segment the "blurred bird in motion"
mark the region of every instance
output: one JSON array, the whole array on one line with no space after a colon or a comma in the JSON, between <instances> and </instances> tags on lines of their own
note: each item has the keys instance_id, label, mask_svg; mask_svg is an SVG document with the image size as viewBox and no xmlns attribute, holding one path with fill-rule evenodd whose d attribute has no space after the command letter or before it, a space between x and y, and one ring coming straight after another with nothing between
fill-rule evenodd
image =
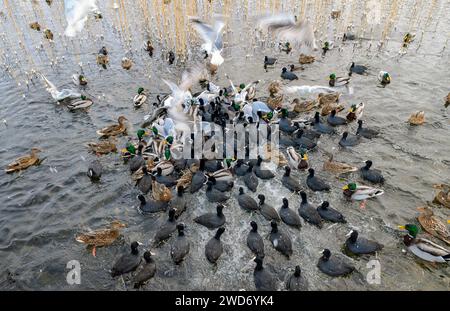
<instances>
[{"instance_id":1,"label":"blurred bird in motion","mask_svg":"<svg viewBox=\"0 0 450 311\"><path fill-rule=\"evenodd\" d=\"M225 23L221 19L220 15L215 15L216 19L213 26L209 25L194 17L191 17L190 20L193 24L196 30L205 42L202 47L211 57L211 64L217 66L223 65L224 59L221 54L223 50L223 39L222 34Z\"/></svg>"},{"instance_id":2,"label":"blurred bird in motion","mask_svg":"<svg viewBox=\"0 0 450 311\"><path fill-rule=\"evenodd\" d=\"M65 11L66 19L68 24L65 33L66 36L73 37L83 30L85 24L88 18L89 13L92 13L96 16L101 16L101 14L96 3L97 0L64 0L65 7Z\"/></svg>"},{"instance_id":3,"label":"blurred bird in motion","mask_svg":"<svg viewBox=\"0 0 450 311\"><path fill-rule=\"evenodd\" d=\"M262 16L257 19L257 27L262 31L268 31L276 33L280 41L284 41L303 44L316 50L317 48L314 32L312 25L307 21L297 21L296 16L290 14L282 13L281 14L271 15Z\"/></svg>"}]
</instances>

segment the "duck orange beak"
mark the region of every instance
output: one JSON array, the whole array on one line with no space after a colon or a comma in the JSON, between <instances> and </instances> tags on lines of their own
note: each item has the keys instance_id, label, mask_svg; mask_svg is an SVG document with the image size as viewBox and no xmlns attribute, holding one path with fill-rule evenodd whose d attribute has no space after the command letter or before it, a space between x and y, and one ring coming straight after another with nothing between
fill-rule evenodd
<instances>
[{"instance_id":1,"label":"duck orange beak","mask_svg":"<svg viewBox=\"0 0 450 311\"><path fill-rule=\"evenodd\" d=\"M450 224L450 220L447 220L447 223Z\"/></svg>"},{"instance_id":2,"label":"duck orange beak","mask_svg":"<svg viewBox=\"0 0 450 311\"><path fill-rule=\"evenodd\" d=\"M307 161L308 159L308 155L306 154L305 153L302 159L302 160Z\"/></svg>"},{"instance_id":3,"label":"duck orange beak","mask_svg":"<svg viewBox=\"0 0 450 311\"><path fill-rule=\"evenodd\" d=\"M402 230L406 230L406 227L404 226L398 226L398 228Z\"/></svg>"}]
</instances>

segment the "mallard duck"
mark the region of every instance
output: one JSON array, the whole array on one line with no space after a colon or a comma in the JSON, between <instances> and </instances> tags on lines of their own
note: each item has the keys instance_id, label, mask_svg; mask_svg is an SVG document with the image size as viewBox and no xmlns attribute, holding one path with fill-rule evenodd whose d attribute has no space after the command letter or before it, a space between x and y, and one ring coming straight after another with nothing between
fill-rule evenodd
<instances>
[{"instance_id":1,"label":"mallard duck","mask_svg":"<svg viewBox=\"0 0 450 311\"><path fill-rule=\"evenodd\" d=\"M142 106L147 100L147 95L145 92L144 88L140 87L137 94L133 99L134 107L138 108Z\"/></svg>"},{"instance_id":2,"label":"mallard duck","mask_svg":"<svg viewBox=\"0 0 450 311\"><path fill-rule=\"evenodd\" d=\"M267 104L271 109L275 110L281 108L283 103L284 97L284 95L282 94L277 94L279 95L271 96L267 99Z\"/></svg>"},{"instance_id":3,"label":"mallard duck","mask_svg":"<svg viewBox=\"0 0 450 311\"><path fill-rule=\"evenodd\" d=\"M145 163L145 165L136 171L131 175L132 180L136 182L138 182L143 178L146 173L145 170L147 170L147 175L148 174L149 174L148 172L152 172L152 171L155 166L154 159L148 159ZM146 169L143 168L146 167Z\"/></svg>"},{"instance_id":4,"label":"mallard duck","mask_svg":"<svg viewBox=\"0 0 450 311\"><path fill-rule=\"evenodd\" d=\"M332 111L336 111L336 113L343 111L345 108L344 106L338 103L333 103L331 102L326 104L322 106L321 114L322 116L326 116L330 115Z\"/></svg>"},{"instance_id":5,"label":"mallard duck","mask_svg":"<svg viewBox=\"0 0 450 311\"><path fill-rule=\"evenodd\" d=\"M93 105L93 101L85 96L83 94L80 99L72 101L72 102L67 105L67 108L72 112L79 110L86 110L92 106Z\"/></svg>"},{"instance_id":6,"label":"mallard duck","mask_svg":"<svg viewBox=\"0 0 450 311\"><path fill-rule=\"evenodd\" d=\"M336 103L338 102L341 95L340 93L328 93L330 94L323 93L319 93L318 95L318 99L319 107L332 103Z\"/></svg>"},{"instance_id":7,"label":"mallard duck","mask_svg":"<svg viewBox=\"0 0 450 311\"><path fill-rule=\"evenodd\" d=\"M278 48L279 47L280 52L286 52L286 54L287 54L291 53L292 49L291 43L287 42L284 44L283 45L280 41Z\"/></svg>"},{"instance_id":8,"label":"mallard duck","mask_svg":"<svg viewBox=\"0 0 450 311\"><path fill-rule=\"evenodd\" d=\"M329 77L329 86L332 87L337 87L346 85L350 83L351 79L352 78L349 78L337 77L336 74L332 73Z\"/></svg>"},{"instance_id":9,"label":"mallard duck","mask_svg":"<svg viewBox=\"0 0 450 311\"><path fill-rule=\"evenodd\" d=\"M423 111L418 111L413 113L412 114L408 121L410 124L411 125L423 125L425 122L425 112Z\"/></svg>"},{"instance_id":10,"label":"mallard duck","mask_svg":"<svg viewBox=\"0 0 450 311\"><path fill-rule=\"evenodd\" d=\"M171 190L164 185L162 184L157 182L155 176L152 176L152 194L153 198L155 201L164 202L169 202L172 198L172 194Z\"/></svg>"},{"instance_id":11,"label":"mallard duck","mask_svg":"<svg viewBox=\"0 0 450 311\"><path fill-rule=\"evenodd\" d=\"M450 233L447 228L446 224L436 217L430 207L426 206L427 207L420 207L416 209L421 212L418 218L420 224L426 232L441 240L450 245Z\"/></svg>"},{"instance_id":12,"label":"mallard duck","mask_svg":"<svg viewBox=\"0 0 450 311\"><path fill-rule=\"evenodd\" d=\"M289 67L289 69L291 72L296 71L303 71L306 69L302 66L296 66L293 64L292 63Z\"/></svg>"},{"instance_id":13,"label":"mallard duck","mask_svg":"<svg viewBox=\"0 0 450 311\"><path fill-rule=\"evenodd\" d=\"M450 186L446 185L436 185L433 187L439 190L440 190L435 197L435 198L433 201L433 203L437 204L450 208Z\"/></svg>"},{"instance_id":14,"label":"mallard duck","mask_svg":"<svg viewBox=\"0 0 450 311\"><path fill-rule=\"evenodd\" d=\"M161 174L164 176L168 176L172 174L174 170L174 166L171 161L164 160L159 162L154 167L152 170L154 174L155 171L156 173L159 167L161 170Z\"/></svg>"},{"instance_id":15,"label":"mallard duck","mask_svg":"<svg viewBox=\"0 0 450 311\"><path fill-rule=\"evenodd\" d=\"M404 48L408 47L409 44L413 41L414 41L415 37L415 34L408 33L407 32L403 38L403 46Z\"/></svg>"},{"instance_id":16,"label":"mallard duck","mask_svg":"<svg viewBox=\"0 0 450 311\"><path fill-rule=\"evenodd\" d=\"M104 140L106 141L96 142L91 142L86 145L91 149L91 151L98 155L103 155L108 154L113 152L117 152L117 148L115 143L111 140Z\"/></svg>"},{"instance_id":17,"label":"mallard duck","mask_svg":"<svg viewBox=\"0 0 450 311\"><path fill-rule=\"evenodd\" d=\"M303 65L306 64L310 64L314 62L315 61L315 57L313 56L309 56L304 54L300 54L299 59L299 63Z\"/></svg>"},{"instance_id":18,"label":"mallard duck","mask_svg":"<svg viewBox=\"0 0 450 311\"><path fill-rule=\"evenodd\" d=\"M41 29L41 27L39 23L37 22L32 22L34 23L30 23L30 25L29 25L31 29L38 31L42 30Z\"/></svg>"},{"instance_id":19,"label":"mallard duck","mask_svg":"<svg viewBox=\"0 0 450 311\"><path fill-rule=\"evenodd\" d=\"M85 244L89 247L92 247L92 255L96 258L96 247L100 247L107 246L111 245L120 235L120 230L127 226L119 221L115 220L111 224L108 228L96 230L81 234L76 237L76 241Z\"/></svg>"},{"instance_id":20,"label":"mallard duck","mask_svg":"<svg viewBox=\"0 0 450 311\"><path fill-rule=\"evenodd\" d=\"M356 183L351 183L343 187L343 193L345 196L350 198L356 201L361 201L379 196L383 195L384 191L383 190L361 185L357 185Z\"/></svg>"},{"instance_id":21,"label":"mallard duck","mask_svg":"<svg viewBox=\"0 0 450 311\"><path fill-rule=\"evenodd\" d=\"M334 155L330 154L328 160L324 162L323 166L323 170L325 170L339 175L352 172L355 172L359 169L345 163L338 162L334 161L333 160Z\"/></svg>"},{"instance_id":22,"label":"mallard duck","mask_svg":"<svg viewBox=\"0 0 450 311\"><path fill-rule=\"evenodd\" d=\"M269 84L268 89L270 96L273 97L278 94L282 92L282 85L281 81L277 80L274 80Z\"/></svg>"},{"instance_id":23,"label":"mallard duck","mask_svg":"<svg viewBox=\"0 0 450 311\"><path fill-rule=\"evenodd\" d=\"M98 54L96 58L96 60L97 64L101 66L105 69L108 67L106 67L109 63L109 57L106 55L102 54Z\"/></svg>"},{"instance_id":24,"label":"mallard duck","mask_svg":"<svg viewBox=\"0 0 450 311\"><path fill-rule=\"evenodd\" d=\"M445 108L446 106L446 109L449 105L450 107L450 93L449 93L446 98Z\"/></svg>"},{"instance_id":25,"label":"mallard duck","mask_svg":"<svg viewBox=\"0 0 450 311\"><path fill-rule=\"evenodd\" d=\"M44 37L49 40L52 41L53 41L54 37L54 36L51 30L49 29L45 29L44 32Z\"/></svg>"},{"instance_id":26,"label":"mallard duck","mask_svg":"<svg viewBox=\"0 0 450 311\"><path fill-rule=\"evenodd\" d=\"M181 176L178 180L176 188L177 187L182 187L185 189L189 188L189 186L191 183L193 175L194 172L189 169L183 171Z\"/></svg>"},{"instance_id":27,"label":"mallard duck","mask_svg":"<svg viewBox=\"0 0 450 311\"><path fill-rule=\"evenodd\" d=\"M128 120L123 116L118 117L118 125L113 125L109 126L97 131L97 134L101 136L101 137L105 137L118 136L118 135L126 133L127 129L126 123L124 122Z\"/></svg>"},{"instance_id":28,"label":"mallard duck","mask_svg":"<svg viewBox=\"0 0 450 311\"><path fill-rule=\"evenodd\" d=\"M336 19L340 18L341 14L341 11L335 10L331 12L331 15L332 19Z\"/></svg>"},{"instance_id":29,"label":"mallard duck","mask_svg":"<svg viewBox=\"0 0 450 311\"><path fill-rule=\"evenodd\" d=\"M149 134L143 129L139 129L137 132L137 141L130 139L127 143L126 148L122 149L121 152L121 157L124 159L128 159L137 154L136 153L136 152L139 147L139 145L143 145L142 155L146 160L150 159L154 159L158 157L159 156L151 152L152 146L144 140L144 136L148 136Z\"/></svg>"},{"instance_id":30,"label":"mallard duck","mask_svg":"<svg viewBox=\"0 0 450 311\"><path fill-rule=\"evenodd\" d=\"M323 47L322 46L323 56L325 56L328 51L333 48L333 42L325 41Z\"/></svg>"},{"instance_id":31,"label":"mallard duck","mask_svg":"<svg viewBox=\"0 0 450 311\"><path fill-rule=\"evenodd\" d=\"M365 106L364 103L360 103L360 104L351 106L349 114L347 116L347 120L350 122L355 121L361 119L362 116L364 111Z\"/></svg>"},{"instance_id":32,"label":"mallard duck","mask_svg":"<svg viewBox=\"0 0 450 311\"><path fill-rule=\"evenodd\" d=\"M314 100L310 101L301 101L297 98L292 101L291 106L295 107L292 109L297 113L301 113L308 112L314 109L318 106L318 102Z\"/></svg>"},{"instance_id":33,"label":"mallard duck","mask_svg":"<svg viewBox=\"0 0 450 311\"><path fill-rule=\"evenodd\" d=\"M378 79L379 81L382 85L386 85L391 83L391 77L388 72L382 71L380 71L378 75Z\"/></svg>"},{"instance_id":34,"label":"mallard duck","mask_svg":"<svg viewBox=\"0 0 450 311\"><path fill-rule=\"evenodd\" d=\"M275 148L274 149L273 144L267 144L265 149L265 153L266 155L265 159L270 159L271 162L275 163L280 167L285 167L288 163L288 161L284 155L279 149L280 148Z\"/></svg>"},{"instance_id":35,"label":"mallard duck","mask_svg":"<svg viewBox=\"0 0 450 311\"><path fill-rule=\"evenodd\" d=\"M24 170L34 165L39 165L41 161L37 154L42 151L41 150L37 148L32 148L31 150L31 154L20 157L10 164L9 164L5 170L6 173L11 173L19 171Z\"/></svg>"},{"instance_id":36,"label":"mallard duck","mask_svg":"<svg viewBox=\"0 0 450 311\"><path fill-rule=\"evenodd\" d=\"M122 63L122 68L126 70L130 70L133 65L133 64L132 60L126 57L124 57L123 59L122 57L121 65Z\"/></svg>"},{"instance_id":37,"label":"mallard duck","mask_svg":"<svg viewBox=\"0 0 450 311\"><path fill-rule=\"evenodd\" d=\"M153 55L154 48L153 47L151 43L151 41L147 40L149 41L144 42L144 50L148 52L150 57L154 56Z\"/></svg>"},{"instance_id":38,"label":"mallard duck","mask_svg":"<svg viewBox=\"0 0 450 311\"><path fill-rule=\"evenodd\" d=\"M80 86L84 86L88 84L88 82L84 75L80 74L74 74L72 77L72 81L73 81L75 85Z\"/></svg>"},{"instance_id":39,"label":"mallard duck","mask_svg":"<svg viewBox=\"0 0 450 311\"><path fill-rule=\"evenodd\" d=\"M294 147L288 147L287 150L287 154L289 166L293 169L304 170L308 169L309 165L307 161L308 161L308 157L307 153L302 151L299 155L295 150Z\"/></svg>"},{"instance_id":40,"label":"mallard duck","mask_svg":"<svg viewBox=\"0 0 450 311\"><path fill-rule=\"evenodd\" d=\"M399 226L399 229L408 231L408 234L404 236L403 241L407 247L413 254L422 259L429 262L441 263L450 262L450 250L446 249L443 247L435 243L423 238L418 238L417 236L419 229L416 225L408 224L404 226Z\"/></svg>"},{"instance_id":41,"label":"mallard duck","mask_svg":"<svg viewBox=\"0 0 450 311\"><path fill-rule=\"evenodd\" d=\"M213 173L208 173L206 174L210 177L214 177L216 181L230 181L233 179L233 175L230 169L221 169Z\"/></svg>"}]
</instances>

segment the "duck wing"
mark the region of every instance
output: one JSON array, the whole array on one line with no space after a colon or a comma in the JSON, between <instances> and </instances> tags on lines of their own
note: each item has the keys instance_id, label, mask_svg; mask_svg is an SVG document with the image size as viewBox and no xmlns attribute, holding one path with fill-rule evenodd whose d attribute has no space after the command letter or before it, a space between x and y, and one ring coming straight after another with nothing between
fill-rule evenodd
<instances>
[{"instance_id":1,"label":"duck wing","mask_svg":"<svg viewBox=\"0 0 450 311\"><path fill-rule=\"evenodd\" d=\"M447 249L429 240L422 238L418 238L415 244L420 250L421 250L435 256L446 256L450 254L450 250Z\"/></svg>"}]
</instances>

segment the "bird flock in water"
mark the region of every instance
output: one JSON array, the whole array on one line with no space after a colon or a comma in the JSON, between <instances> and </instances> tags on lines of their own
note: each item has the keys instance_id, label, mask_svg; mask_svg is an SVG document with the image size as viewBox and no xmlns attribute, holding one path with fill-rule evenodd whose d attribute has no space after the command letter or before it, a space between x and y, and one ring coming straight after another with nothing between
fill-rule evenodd
<instances>
[{"instance_id":1,"label":"bird flock in water","mask_svg":"<svg viewBox=\"0 0 450 311\"><path fill-rule=\"evenodd\" d=\"M269 84L267 101L259 100L256 96L258 81L248 84L219 86L206 78L205 71L212 77L224 62L222 34L225 24L220 16L216 16L215 24L209 25L197 18L190 18L191 22L204 42L202 48L206 64L195 65L184 73L180 85L164 80L171 90L169 96L158 95L151 114L145 116L142 127L123 149L117 149L115 137L127 135L127 117L119 116L118 123L98 130L99 141L87 143L87 147L99 157L119 151L125 164L129 166L132 178L141 193L138 197L139 212L145 215L167 213L167 220L157 231L147 251L141 257L140 242L131 242L131 249L118 258L111 268L112 277L132 273L131 282L138 289L156 275L157 259L151 251L166 242L171 243L170 254L174 264L179 265L188 260L191 242L185 231L186 226L202 226L215 231L205 246L205 257L212 264L216 264L223 252L222 234L226 234L226 220L223 210L227 201L235 200L244 211L261 215L260 221L270 222L271 229L268 238L272 247L287 258L291 257L295 246L284 226L301 229L303 223L320 228L326 223L347 223L345 217L326 200L318 206L309 203L306 190L314 192L329 192L332 186L311 168L309 155L321 147L316 144L323 135L337 135L340 128L345 129L338 143L341 148L352 148L367 140L376 139L380 134L377 130L366 127L362 119L365 107L364 103L352 105L347 115L338 115L346 108L338 101L342 93L351 91L351 78L353 74L368 76L369 68L352 62L345 77L330 74L327 86L292 86L276 80ZM272 162L285 171L280 184L301 197L301 205L291 208L288 198L283 198L280 209L275 209L262 193L255 200L249 192L258 193L258 184L276 178L264 158L250 159L248 149L244 159L178 159L174 154L183 150L183 143L190 124L199 124L205 128L209 122L224 127L228 124L242 124L246 127L264 124L278 125L280 150L276 146L268 145L266 149ZM351 201L361 202L360 207L364 208L366 200L373 199L384 194L382 172L372 167L377 164L369 160L360 168L333 160L333 155L328 153L329 157L323 164L323 170L344 178L354 172L359 172L361 182L350 182L342 188L344 197ZM296 16L278 14L259 17L257 28L276 35L280 53L292 54L296 44L318 51L312 27L307 21L298 21ZM406 231L402 241L412 254L428 262L445 263L450 261L450 250L419 235L419 225L408 224L398 228ZM259 232L257 221L251 221L246 242L249 249L255 256L254 283L257 290L278 290L278 279L263 265L266 244ZM82 31L89 14L93 14L97 20L103 18L94 1L90 0L66 1L67 36L73 36ZM77 235L76 241L86 244L96 257L96 248L108 246L115 242L126 225L114 220L109 227ZM94 102L74 89L60 90L42 74L41 77L47 90L56 102L65 104L70 111L88 111ZM320 271L332 277L343 277L355 272L355 267L343 258L324 249L316 265ZM207 201L217 204L216 211L183 222L178 221L187 208L186 192L197 195L203 187ZM430 206L420 208L419 224L429 234L450 245L450 234L445 223L435 216ZM383 244L362 237L356 230L352 230L344 244L345 253L358 256L375 254L383 249ZM279 78L288 81L299 80L296 71L303 71L316 60L313 55L300 54L299 65L285 65ZM6 167L6 173L19 172L42 162L38 155L42 150L33 147L30 154L21 157ZM285 290L308 290L308 283L298 264L285 280ZM436 185L437 194L433 203L450 208L450 185ZM93 182L99 182L104 169L99 159L90 163L87 174ZM132 103L138 109L148 102L150 96L145 88L139 87ZM106 47L102 47L96 57L97 64L107 70L109 55ZM409 122L412 126L424 124L424 111L412 113ZM317 99L312 101L296 99L290 104L285 102L285 96L293 94L299 96L316 95ZM262 64L266 72L278 65L278 58L265 56ZM392 82L389 72L382 71L378 74L379 86L386 87ZM74 83L82 89L89 82L84 75L76 74L72 78ZM242 180L247 189L240 187L236 199L230 195L236 179ZM292 176L292 171L307 171L307 176L304 182ZM124 58L121 65L126 71L133 67L132 59ZM407 48L414 36L408 33L403 39L403 48ZM154 49L149 40L143 47L152 58ZM176 55L171 50L167 56L168 65L174 65ZM322 58L332 47L332 43L326 41L322 48ZM359 125L355 134L348 132L348 125L355 122ZM353 34L347 33L342 36L344 41L357 39ZM53 34L47 28L43 35L53 41ZM30 25L31 29L40 32L40 25L36 22ZM202 86L203 91L191 94L192 87ZM306 114L315 111L314 117L301 118ZM450 105L450 94L446 97L445 106Z\"/></svg>"}]
</instances>

